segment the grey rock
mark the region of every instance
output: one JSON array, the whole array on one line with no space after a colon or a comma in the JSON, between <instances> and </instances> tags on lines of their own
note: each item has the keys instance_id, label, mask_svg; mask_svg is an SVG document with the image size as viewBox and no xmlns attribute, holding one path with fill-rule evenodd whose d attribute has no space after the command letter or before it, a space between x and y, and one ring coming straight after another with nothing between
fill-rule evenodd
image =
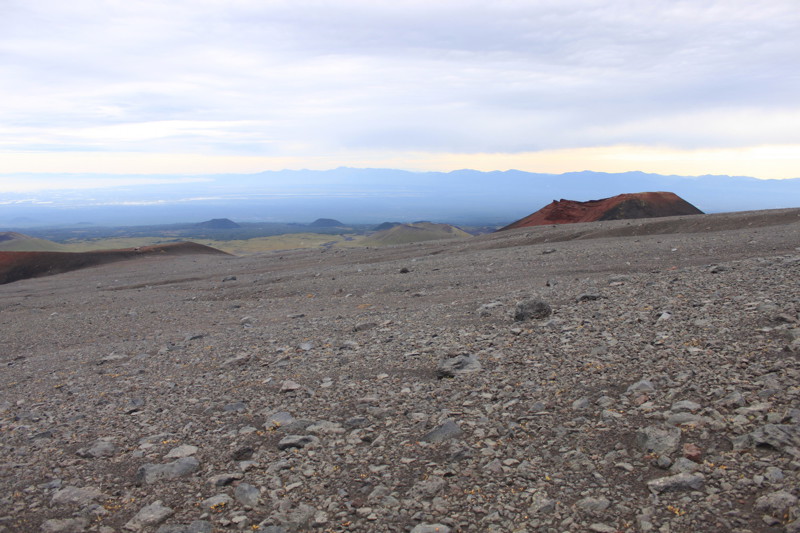
<instances>
[{"instance_id":1,"label":"grey rock","mask_svg":"<svg viewBox=\"0 0 800 533\"><path fill-rule=\"evenodd\" d=\"M450 439L458 438L463 435L463 432L457 424L452 420L449 419L444 421L441 425L435 428L423 436L420 440L424 442L435 443L440 443Z\"/></svg>"},{"instance_id":2,"label":"grey rock","mask_svg":"<svg viewBox=\"0 0 800 533\"><path fill-rule=\"evenodd\" d=\"M210 522L203 520L198 520L186 525L181 524L171 525L161 525L156 531L156 533L213 533L213 526Z\"/></svg>"},{"instance_id":3,"label":"grey rock","mask_svg":"<svg viewBox=\"0 0 800 533\"><path fill-rule=\"evenodd\" d=\"M517 302L514 312L513 317L515 321L538 320L546 318L552 314L552 307L547 303L540 299L530 299Z\"/></svg>"},{"instance_id":4,"label":"grey rock","mask_svg":"<svg viewBox=\"0 0 800 533\"><path fill-rule=\"evenodd\" d=\"M175 479L188 476L198 470L200 465L199 461L193 457L182 457L173 462L165 464L146 464L139 468L137 475L137 482L150 484L162 480L166 480Z\"/></svg>"},{"instance_id":5,"label":"grey rock","mask_svg":"<svg viewBox=\"0 0 800 533\"><path fill-rule=\"evenodd\" d=\"M231 367L242 366L249 361L251 355L247 354L240 354L229 358L222 362L221 366L226 367Z\"/></svg>"},{"instance_id":6,"label":"grey rock","mask_svg":"<svg viewBox=\"0 0 800 533\"><path fill-rule=\"evenodd\" d=\"M678 447L681 437L681 432L679 428L668 426L651 426L639 430L636 434L636 443L640 450L646 453L668 454L674 452Z\"/></svg>"},{"instance_id":7,"label":"grey rock","mask_svg":"<svg viewBox=\"0 0 800 533\"><path fill-rule=\"evenodd\" d=\"M783 471L777 467L771 466L766 468L764 475L767 480L772 483L778 483L782 481L785 477Z\"/></svg>"},{"instance_id":8,"label":"grey rock","mask_svg":"<svg viewBox=\"0 0 800 533\"><path fill-rule=\"evenodd\" d=\"M589 531L600 533L614 533L618 531L618 528L602 523L594 523L589 526Z\"/></svg>"},{"instance_id":9,"label":"grey rock","mask_svg":"<svg viewBox=\"0 0 800 533\"><path fill-rule=\"evenodd\" d=\"M362 332L377 327L377 323L373 322L362 322L357 324L353 327L353 331L356 332Z\"/></svg>"},{"instance_id":10,"label":"grey rock","mask_svg":"<svg viewBox=\"0 0 800 533\"><path fill-rule=\"evenodd\" d=\"M797 504L798 498L786 491L778 491L773 493L762 496L757 499L755 503L755 508L760 511L771 514L775 516L784 516L790 508Z\"/></svg>"},{"instance_id":11,"label":"grey rock","mask_svg":"<svg viewBox=\"0 0 800 533\"><path fill-rule=\"evenodd\" d=\"M544 494L540 492L536 492L531 499L531 505L529 506L528 511L531 515L535 515L539 514L543 515L553 513L556 509L557 504L556 500L549 498Z\"/></svg>"},{"instance_id":12,"label":"grey rock","mask_svg":"<svg viewBox=\"0 0 800 533\"><path fill-rule=\"evenodd\" d=\"M690 473L696 471L700 468L699 464L692 461L685 457L678 457L669 468L671 472L678 473Z\"/></svg>"},{"instance_id":13,"label":"grey rock","mask_svg":"<svg viewBox=\"0 0 800 533\"><path fill-rule=\"evenodd\" d=\"M800 424L767 424L747 434L731 439L735 449L745 449L763 445L767 445L778 450L788 452L796 456L800 456L800 428Z\"/></svg>"},{"instance_id":14,"label":"grey rock","mask_svg":"<svg viewBox=\"0 0 800 533\"><path fill-rule=\"evenodd\" d=\"M500 307L503 305L501 302L491 302L486 304L482 304L476 311L479 316L485 317L491 315L491 310L495 308Z\"/></svg>"},{"instance_id":15,"label":"grey rock","mask_svg":"<svg viewBox=\"0 0 800 533\"><path fill-rule=\"evenodd\" d=\"M247 410L247 405L243 402L235 402L233 403L227 404L223 407L223 411L228 412L242 412Z\"/></svg>"},{"instance_id":16,"label":"grey rock","mask_svg":"<svg viewBox=\"0 0 800 533\"><path fill-rule=\"evenodd\" d=\"M213 511L217 512L229 506L233 503L233 499L226 494L218 494L202 501L200 505L202 509L206 511L206 512Z\"/></svg>"},{"instance_id":17,"label":"grey rock","mask_svg":"<svg viewBox=\"0 0 800 533\"><path fill-rule=\"evenodd\" d=\"M302 385L291 380L286 380L281 383L280 392L292 392L297 390L302 389Z\"/></svg>"},{"instance_id":18,"label":"grey rock","mask_svg":"<svg viewBox=\"0 0 800 533\"><path fill-rule=\"evenodd\" d=\"M603 497L596 498L592 497L586 497L576 502L576 506L587 513L594 514L601 514L609 508L610 502L607 498Z\"/></svg>"},{"instance_id":19,"label":"grey rock","mask_svg":"<svg viewBox=\"0 0 800 533\"><path fill-rule=\"evenodd\" d=\"M253 508L259 505L260 497L260 492L258 488L247 483L239 483L234 490L234 497L238 502L244 506Z\"/></svg>"},{"instance_id":20,"label":"grey rock","mask_svg":"<svg viewBox=\"0 0 800 533\"><path fill-rule=\"evenodd\" d=\"M239 480L243 478L243 474L238 472L234 473L226 473L215 475L208 479L207 483L212 486L218 486L216 487L231 485L235 481Z\"/></svg>"},{"instance_id":21,"label":"grey rock","mask_svg":"<svg viewBox=\"0 0 800 533\"><path fill-rule=\"evenodd\" d=\"M264 425L266 429L270 430L285 427L293 424L296 420L289 412L281 411L270 414L267 417Z\"/></svg>"},{"instance_id":22,"label":"grey rock","mask_svg":"<svg viewBox=\"0 0 800 533\"><path fill-rule=\"evenodd\" d=\"M170 450L163 458L170 459L175 459L192 456L198 451L198 447L190 445L180 445Z\"/></svg>"},{"instance_id":23,"label":"grey rock","mask_svg":"<svg viewBox=\"0 0 800 533\"><path fill-rule=\"evenodd\" d=\"M103 494L97 487L87 487L81 488L73 486L68 486L57 491L52 498L53 505L74 505L85 506L97 500L104 498Z\"/></svg>"},{"instance_id":24,"label":"grey rock","mask_svg":"<svg viewBox=\"0 0 800 533\"><path fill-rule=\"evenodd\" d=\"M699 415L689 412L680 412L669 415L666 419L666 422L670 425L678 426L685 425L689 425L695 427L699 427L707 425L713 422L709 417Z\"/></svg>"},{"instance_id":25,"label":"grey rock","mask_svg":"<svg viewBox=\"0 0 800 533\"><path fill-rule=\"evenodd\" d=\"M311 435L289 435L280 440L278 444L278 449L283 450L294 448L303 448L309 445L319 443L319 438Z\"/></svg>"},{"instance_id":26,"label":"grey rock","mask_svg":"<svg viewBox=\"0 0 800 533\"><path fill-rule=\"evenodd\" d=\"M89 520L83 517L78 518L56 519L47 519L41 526L42 533L83 533L89 525Z\"/></svg>"},{"instance_id":27,"label":"grey rock","mask_svg":"<svg viewBox=\"0 0 800 533\"><path fill-rule=\"evenodd\" d=\"M588 408L590 404L588 397L584 397L574 401L572 404L572 409L575 410L582 410Z\"/></svg>"},{"instance_id":28,"label":"grey rock","mask_svg":"<svg viewBox=\"0 0 800 533\"><path fill-rule=\"evenodd\" d=\"M482 366L475 355L471 354L464 354L446 359L439 363L436 374L438 378L451 378L463 374L475 372L481 370Z\"/></svg>"},{"instance_id":29,"label":"grey rock","mask_svg":"<svg viewBox=\"0 0 800 533\"><path fill-rule=\"evenodd\" d=\"M422 523L415 526L411 531L411 533L450 533L451 528L445 525L441 524L426 524Z\"/></svg>"},{"instance_id":30,"label":"grey rock","mask_svg":"<svg viewBox=\"0 0 800 533\"><path fill-rule=\"evenodd\" d=\"M687 400L684 400L673 403L670 410L674 412L691 411L696 411L700 410L702 406L695 402Z\"/></svg>"},{"instance_id":31,"label":"grey rock","mask_svg":"<svg viewBox=\"0 0 800 533\"><path fill-rule=\"evenodd\" d=\"M98 439L92 446L87 449L78 450L77 455L86 458L94 458L109 457L114 455L116 451L116 446L110 440L102 439Z\"/></svg>"},{"instance_id":32,"label":"grey rock","mask_svg":"<svg viewBox=\"0 0 800 533\"><path fill-rule=\"evenodd\" d=\"M633 384L628 387L626 392L629 393L639 392L646 393L654 392L655 390L653 383L648 380L641 380Z\"/></svg>"},{"instance_id":33,"label":"grey rock","mask_svg":"<svg viewBox=\"0 0 800 533\"><path fill-rule=\"evenodd\" d=\"M431 477L431 478L417 482L409 491L409 496L418 500L424 499L428 500L433 497L446 487L447 483L443 478L436 476Z\"/></svg>"},{"instance_id":34,"label":"grey rock","mask_svg":"<svg viewBox=\"0 0 800 533\"><path fill-rule=\"evenodd\" d=\"M694 490L700 490L704 487L705 479L702 474L681 473L671 476L652 480L647 482L648 487L654 494L658 494L666 492L676 492Z\"/></svg>"},{"instance_id":35,"label":"grey rock","mask_svg":"<svg viewBox=\"0 0 800 533\"><path fill-rule=\"evenodd\" d=\"M124 526L123 528L134 531L139 531L147 527L151 527L162 523L174 513L172 509L163 505L161 501L159 500L143 508L129 521Z\"/></svg>"},{"instance_id":36,"label":"grey rock","mask_svg":"<svg viewBox=\"0 0 800 533\"><path fill-rule=\"evenodd\" d=\"M594 292L587 292L583 293L576 297L576 302L595 301L606 297Z\"/></svg>"}]
</instances>

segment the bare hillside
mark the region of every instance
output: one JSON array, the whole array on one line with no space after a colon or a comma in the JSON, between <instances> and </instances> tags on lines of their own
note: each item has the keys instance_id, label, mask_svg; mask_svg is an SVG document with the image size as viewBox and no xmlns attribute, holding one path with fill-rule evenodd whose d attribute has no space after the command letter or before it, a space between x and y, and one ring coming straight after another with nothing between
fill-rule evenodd
<instances>
[{"instance_id":1,"label":"bare hillside","mask_svg":"<svg viewBox=\"0 0 800 533\"><path fill-rule=\"evenodd\" d=\"M367 249L298 250L239 257L216 255L149 256L0 286L0 454L0 531L197 533L217 531L416 532L601 532L800 532L800 359L800 210L775 211L531 228L466 239Z\"/></svg>"}]
</instances>

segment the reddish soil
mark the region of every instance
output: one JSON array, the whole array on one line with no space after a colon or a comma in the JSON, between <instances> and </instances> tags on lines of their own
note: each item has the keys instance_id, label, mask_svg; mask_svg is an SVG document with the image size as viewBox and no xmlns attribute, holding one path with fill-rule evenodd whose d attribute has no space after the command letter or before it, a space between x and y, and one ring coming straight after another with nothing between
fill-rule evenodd
<instances>
[{"instance_id":1,"label":"reddish soil","mask_svg":"<svg viewBox=\"0 0 800 533\"><path fill-rule=\"evenodd\" d=\"M64 252L24 252L0 251L0 284L10 283L19 280L56 274L88 267L153 255L225 254L225 252L206 246L191 242L157 245L144 247L76 253Z\"/></svg>"},{"instance_id":2,"label":"reddish soil","mask_svg":"<svg viewBox=\"0 0 800 533\"><path fill-rule=\"evenodd\" d=\"M581 202L563 199L555 201L536 212L501 229L505 230L532 226L628 219L649 218L684 215L703 214L701 211L672 192L644 192L638 193L621 194L610 198Z\"/></svg>"}]
</instances>

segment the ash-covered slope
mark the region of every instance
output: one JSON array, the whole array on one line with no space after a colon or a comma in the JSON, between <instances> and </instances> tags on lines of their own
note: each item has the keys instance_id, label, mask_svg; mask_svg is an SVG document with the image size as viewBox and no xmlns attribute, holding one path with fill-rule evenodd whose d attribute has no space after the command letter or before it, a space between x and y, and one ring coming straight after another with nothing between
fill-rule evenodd
<instances>
[{"instance_id":1,"label":"ash-covered slope","mask_svg":"<svg viewBox=\"0 0 800 533\"><path fill-rule=\"evenodd\" d=\"M642 221L636 236L613 237L614 228L638 226L639 222L609 221L594 224L612 233L548 243L546 233L584 232L580 225L533 228L458 240L378 248L282 251L254 256L187 255L161 260L150 257L0 286L0 487L0 529L7 532L158 533L269 531L274 533L563 532L791 532L799 530L800 366L800 251L796 250L800 209L763 214L685 217L708 223L687 235ZM548 304L552 314L515 322L517 302L539 298ZM460 365L469 372L447 378Z\"/></svg>"},{"instance_id":2,"label":"ash-covered slope","mask_svg":"<svg viewBox=\"0 0 800 533\"><path fill-rule=\"evenodd\" d=\"M0 251L0 285L29 278L56 274L89 267L151 255L222 254L226 253L211 247L191 242L178 243L149 246L133 249L106 250L76 253L71 252L31 251Z\"/></svg>"},{"instance_id":3,"label":"ash-covered slope","mask_svg":"<svg viewBox=\"0 0 800 533\"><path fill-rule=\"evenodd\" d=\"M471 237L470 234L454 226L446 224L427 222L416 222L409 224L399 224L377 232L364 241L364 244L379 246L406 244L412 243L446 239L461 239Z\"/></svg>"},{"instance_id":4,"label":"ash-covered slope","mask_svg":"<svg viewBox=\"0 0 800 533\"><path fill-rule=\"evenodd\" d=\"M610 220L649 218L701 214L701 211L672 192L643 192L622 194L609 198L581 202L561 199L553 202L536 212L499 230L504 230L542 225L561 224Z\"/></svg>"}]
</instances>

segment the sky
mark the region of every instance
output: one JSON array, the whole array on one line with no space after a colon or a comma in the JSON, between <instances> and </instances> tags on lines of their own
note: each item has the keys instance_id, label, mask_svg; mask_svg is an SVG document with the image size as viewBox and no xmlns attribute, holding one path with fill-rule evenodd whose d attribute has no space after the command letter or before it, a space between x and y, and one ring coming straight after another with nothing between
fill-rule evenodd
<instances>
[{"instance_id":1,"label":"sky","mask_svg":"<svg viewBox=\"0 0 800 533\"><path fill-rule=\"evenodd\" d=\"M148 179L171 180L212 173L248 173L279 169L386 168L426 171L514 169L556 173L585 170L620 172L632 170L681 175L724 174L772 178L800 178L800 12L796 0L524 0L401 0L169 0L0 0L0 192L31 189L31 173L52 173L38 187L78 186L74 173L94 173L80 183L92 187Z\"/></svg>"}]
</instances>

